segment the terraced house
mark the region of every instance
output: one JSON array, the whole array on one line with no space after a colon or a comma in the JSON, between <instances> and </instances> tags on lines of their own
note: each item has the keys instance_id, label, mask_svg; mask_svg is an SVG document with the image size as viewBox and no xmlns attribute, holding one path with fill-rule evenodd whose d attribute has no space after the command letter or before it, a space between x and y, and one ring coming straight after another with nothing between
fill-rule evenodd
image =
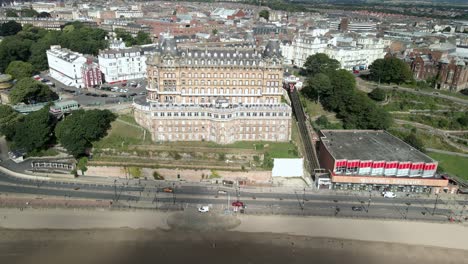
<instances>
[{"instance_id":1,"label":"terraced house","mask_svg":"<svg viewBox=\"0 0 468 264\"><path fill-rule=\"evenodd\" d=\"M160 50L147 61L147 99L134 101L135 117L138 123L151 131L153 141L211 141L222 144L227 144L237 141L289 141L291 132L291 107L280 100L283 94L282 84L283 74L282 61L279 42L275 40L270 40L264 49L252 47L206 47L178 48L173 37L166 37L162 42Z\"/></svg>"}]
</instances>

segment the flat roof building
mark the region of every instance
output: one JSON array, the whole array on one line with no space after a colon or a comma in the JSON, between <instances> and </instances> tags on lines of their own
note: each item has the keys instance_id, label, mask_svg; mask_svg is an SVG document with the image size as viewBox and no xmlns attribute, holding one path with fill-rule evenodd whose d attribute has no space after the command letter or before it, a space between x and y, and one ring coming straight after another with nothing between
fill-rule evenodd
<instances>
[{"instance_id":1,"label":"flat roof building","mask_svg":"<svg viewBox=\"0 0 468 264\"><path fill-rule=\"evenodd\" d=\"M444 187L448 186L448 180L437 176L436 172L438 163L428 156L396 137L382 130L321 130L319 134L321 140L318 145L319 162L330 174L333 188L366 190L375 189L390 189L396 191L430 191L434 187Z\"/></svg>"}]
</instances>

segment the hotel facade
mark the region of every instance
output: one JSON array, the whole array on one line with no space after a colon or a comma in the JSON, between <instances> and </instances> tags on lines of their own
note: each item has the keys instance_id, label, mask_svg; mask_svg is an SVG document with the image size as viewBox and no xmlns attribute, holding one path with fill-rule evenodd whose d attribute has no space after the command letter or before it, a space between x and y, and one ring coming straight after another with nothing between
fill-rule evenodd
<instances>
[{"instance_id":1,"label":"hotel facade","mask_svg":"<svg viewBox=\"0 0 468 264\"><path fill-rule=\"evenodd\" d=\"M271 39L264 49L252 47L229 47L177 48L174 38L166 37L161 44L160 50L147 60L147 98L134 101L134 112L136 121L151 132L154 141L210 141L222 144L228 144L238 141L290 141L292 114L290 106L282 102L283 91L282 87L283 69L279 42Z\"/></svg>"}]
</instances>

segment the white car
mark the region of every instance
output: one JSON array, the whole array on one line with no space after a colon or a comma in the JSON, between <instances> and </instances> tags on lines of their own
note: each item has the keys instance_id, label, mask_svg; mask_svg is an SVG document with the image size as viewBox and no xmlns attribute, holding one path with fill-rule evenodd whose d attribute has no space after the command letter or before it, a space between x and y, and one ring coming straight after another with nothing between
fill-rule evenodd
<instances>
[{"instance_id":1,"label":"white car","mask_svg":"<svg viewBox=\"0 0 468 264\"><path fill-rule=\"evenodd\" d=\"M395 198L396 196L397 195L393 192L384 192L383 195L385 198Z\"/></svg>"},{"instance_id":2,"label":"white car","mask_svg":"<svg viewBox=\"0 0 468 264\"><path fill-rule=\"evenodd\" d=\"M206 213L209 212L210 209L209 206L202 206L198 208L198 211L202 213Z\"/></svg>"}]
</instances>

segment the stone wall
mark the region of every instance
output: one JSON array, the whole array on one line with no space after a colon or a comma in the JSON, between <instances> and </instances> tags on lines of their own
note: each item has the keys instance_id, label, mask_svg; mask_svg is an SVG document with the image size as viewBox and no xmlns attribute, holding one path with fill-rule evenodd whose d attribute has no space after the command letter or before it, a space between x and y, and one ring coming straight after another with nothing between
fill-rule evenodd
<instances>
[{"instance_id":1,"label":"stone wall","mask_svg":"<svg viewBox=\"0 0 468 264\"><path fill-rule=\"evenodd\" d=\"M244 172L238 171L220 171L202 170L180 169L166 169L162 168L156 169L146 168L142 168L142 177L146 177L149 179L153 179L153 172L155 171L166 180L183 180L189 182L199 182L203 180L216 181L228 180L235 181L245 181L252 184L271 184L271 171L248 171ZM112 177L117 177L124 178L129 177L125 172L124 167L114 166L89 166L85 175L91 176ZM210 177L214 172L219 175L220 178Z\"/></svg>"}]
</instances>

